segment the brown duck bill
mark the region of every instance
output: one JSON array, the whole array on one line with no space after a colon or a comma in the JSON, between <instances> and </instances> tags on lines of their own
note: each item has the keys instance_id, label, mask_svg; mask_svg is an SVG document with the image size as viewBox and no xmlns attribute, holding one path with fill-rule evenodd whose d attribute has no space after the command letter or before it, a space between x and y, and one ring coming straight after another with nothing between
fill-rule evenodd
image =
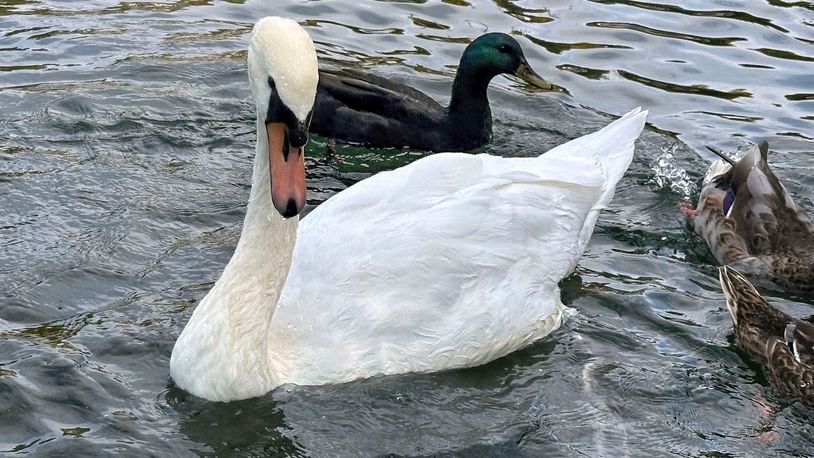
<instances>
[{"instance_id":1,"label":"brown duck bill","mask_svg":"<svg viewBox=\"0 0 814 458\"><path fill-rule=\"evenodd\" d=\"M527 60L523 58L514 73L514 75L520 78L524 81L541 89L548 90L554 90L555 86L538 75L530 66Z\"/></svg>"},{"instance_id":2,"label":"brown duck bill","mask_svg":"<svg viewBox=\"0 0 814 458\"><path fill-rule=\"evenodd\" d=\"M289 143L288 128L285 123L274 122L266 124L269 146L268 150L271 193L272 201L275 208L285 219L298 215L304 207L306 202L306 191L304 157L304 146L295 146Z\"/></svg>"}]
</instances>

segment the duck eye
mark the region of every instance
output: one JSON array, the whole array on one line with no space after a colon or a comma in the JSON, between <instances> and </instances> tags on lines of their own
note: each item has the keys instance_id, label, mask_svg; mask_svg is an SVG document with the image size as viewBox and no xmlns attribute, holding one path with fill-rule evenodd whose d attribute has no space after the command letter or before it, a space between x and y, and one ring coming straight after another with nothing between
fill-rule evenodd
<instances>
[{"instance_id":1,"label":"duck eye","mask_svg":"<svg viewBox=\"0 0 814 458\"><path fill-rule=\"evenodd\" d=\"M502 45L498 48L500 52L505 53L510 53L511 49L508 45Z\"/></svg>"}]
</instances>

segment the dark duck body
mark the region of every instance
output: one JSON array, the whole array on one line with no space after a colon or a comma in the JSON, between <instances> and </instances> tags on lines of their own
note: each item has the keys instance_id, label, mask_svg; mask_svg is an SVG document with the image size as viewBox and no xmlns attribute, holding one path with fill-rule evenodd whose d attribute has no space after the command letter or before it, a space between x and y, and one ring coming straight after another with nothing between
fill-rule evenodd
<instances>
[{"instance_id":1,"label":"dark duck body","mask_svg":"<svg viewBox=\"0 0 814 458\"><path fill-rule=\"evenodd\" d=\"M796 204L786 189L770 169L767 162L768 144L763 142L748 151L740 160L736 161L726 158L713 164L708 172L700 196L697 210L693 212L695 231L704 238L714 255L721 264L729 265L757 279L768 280L786 289L797 291L814 291L814 225L804 210Z\"/></svg>"},{"instance_id":2,"label":"dark duck body","mask_svg":"<svg viewBox=\"0 0 814 458\"><path fill-rule=\"evenodd\" d=\"M811 323L794 318L775 308L766 301L746 278L730 267L725 266L719 269L720 281L733 322L737 345L752 358L762 365L773 385L788 395L801 400L810 407L814 407L814 327Z\"/></svg>"},{"instance_id":3,"label":"dark duck body","mask_svg":"<svg viewBox=\"0 0 814 458\"><path fill-rule=\"evenodd\" d=\"M511 74L545 90L553 87L531 69L519 44L511 36L501 33L489 33L478 38L468 45L463 54L453 84L450 105L446 108L421 91L383 78L350 69L332 70L320 70L318 90L310 130L330 139L373 147L405 147L433 151L466 151L482 146L490 141L492 132L492 120L487 91L490 80L500 74Z\"/></svg>"}]
</instances>

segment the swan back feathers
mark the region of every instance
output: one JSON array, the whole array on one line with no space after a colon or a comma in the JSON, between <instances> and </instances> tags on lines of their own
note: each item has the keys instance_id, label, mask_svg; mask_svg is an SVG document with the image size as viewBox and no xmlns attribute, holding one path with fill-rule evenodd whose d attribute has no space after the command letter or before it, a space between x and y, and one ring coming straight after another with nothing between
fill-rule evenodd
<instances>
[{"instance_id":1,"label":"swan back feathers","mask_svg":"<svg viewBox=\"0 0 814 458\"><path fill-rule=\"evenodd\" d=\"M372 375L432 371L478 365L525 346L557 328L567 311L561 302L558 282L572 272L587 244L600 210L608 205L616 185L633 157L633 144L643 127L646 113L636 110L607 127L535 158L518 158L450 153L430 155L401 168L377 174L354 185L321 204L301 223L291 271L270 327L270 347L279 383L315 384L344 382Z\"/></svg>"}]
</instances>

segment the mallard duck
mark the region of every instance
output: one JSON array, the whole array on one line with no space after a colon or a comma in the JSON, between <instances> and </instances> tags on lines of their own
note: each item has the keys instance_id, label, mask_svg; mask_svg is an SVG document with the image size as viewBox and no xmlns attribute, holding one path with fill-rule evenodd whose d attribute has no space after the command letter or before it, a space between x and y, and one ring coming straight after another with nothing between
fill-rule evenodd
<instances>
[{"instance_id":1,"label":"mallard duck","mask_svg":"<svg viewBox=\"0 0 814 458\"><path fill-rule=\"evenodd\" d=\"M794 318L777 309L768 303L748 280L730 266L719 267L719 278L733 322L737 345L762 365L765 369L772 383L785 393L801 400L814 408L814 327L811 323Z\"/></svg>"},{"instance_id":2,"label":"mallard duck","mask_svg":"<svg viewBox=\"0 0 814 458\"><path fill-rule=\"evenodd\" d=\"M178 386L208 400L226 401L259 396L282 384L314 385L345 382L375 375L434 371L480 365L519 349L557 329L565 313L557 283L572 272L591 235L600 211L612 200L615 187L632 160L634 143L643 128L647 113L637 109L599 131L560 146L539 157L516 158L450 153L431 155L396 170L379 173L344 190L317 207L299 224L297 215L304 201L303 149L308 116L316 94L318 60L308 33L290 19L264 18L255 25L248 52L250 82L256 104L258 137L251 192L241 237L233 255L218 281L195 309L173 348L169 373Z\"/></svg>"},{"instance_id":3,"label":"mallard duck","mask_svg":"<svg viewBox=\"0 0 814 458\"><path fill-rule=\"evenodd\" d=\"M768 143L764 141L750 149L741 159L736 162L717 152L722 158L711 165L706 175L696 211L686 207L685 213L694 218L695 231L704 238L717 260L722 264L730 265L756 278L769 280L782 287L800 291L814 290L814 225L804 209L797 205L767 164Z\"/></svg>"},{"instance_id":4,"label":"mallard duck","mask_svg":"<svg viewBox=\"0 0 814 458\"><path fill-rule=\"evenodd\" d=\"M509 35L502 33L490 33L481 36L468 45L463 54L453 84L450 105L446 108L427 95L411 87L358 71L347 69L320 71L318 91L310 130L331 139L374 147L406 147L437 152L444 151L466 151L483 146L492 138L492 118L486 89L493 77L503 73L517 76L529 83L544 89L552 89L552 85L544 80L531 69L518 42Z\"/></svg>"}]
</instances>

